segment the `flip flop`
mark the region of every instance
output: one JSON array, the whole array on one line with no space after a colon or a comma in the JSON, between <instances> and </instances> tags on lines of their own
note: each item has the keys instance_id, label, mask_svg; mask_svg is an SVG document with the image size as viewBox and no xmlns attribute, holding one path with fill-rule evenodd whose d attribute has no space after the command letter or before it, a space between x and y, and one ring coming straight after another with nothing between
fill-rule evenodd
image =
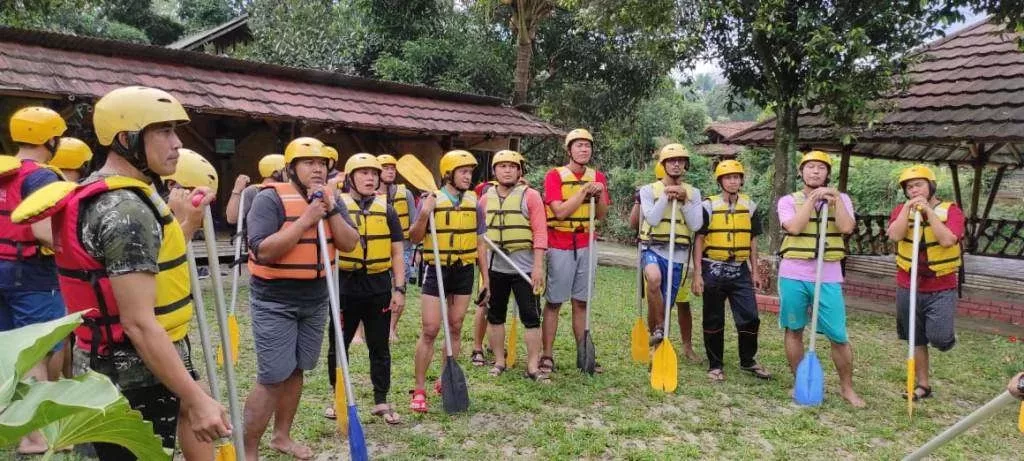
<instances>
[{"instance_id":1,"label":"flip flop","mask_svg":"<svg viewBox=\"0 0 1024 461\"><path fill-rule=\"evenodd\" d=\"M298 443L298 442L293 441L287 448L283 448L271 446L275 451L277 451L293 457L300 460L306 460L313 459L317 454L309 447ZM299 448L303 448L308 451L308 456L303 456L299 454Z\"/></svg>"},{"instance_id":2,"label":"flip flop","mask_svg":"<svg viewBox=\"0 0 1024 461\"><path fill-rule=\"evenodd\" d=\"M527 372L524 373L524 377L533 381L540 384L549 384L552 382L548 374L541 371L534 373Z\"/></svg>"},{"instance_id":3,"label":"flip flop","mask_svg":"<svg viewBox=\"0 0 1024 461\"><path fill-rule=\"evenodd\" d=\"M390 405L383 409L378 409L371 412L371 415L375 416L379 416L387 425L397 425L401 424L401 420L397 412Z\"/></svg>"},{"instance_id":4,"label":"flip flop","mask_svg":"<svg viewBox=\"0 0 1024 461\"><path fill-rule=\"evenodd\" d=\"M490 376L494 377L498 377L502 374L503 374L507 367L498 365L494 365L489 372Z\"/></svg>"},{"instance_id":5,"label":"flip flop","mask_svg":"<svg viewBox=\"0 0 1024 461\"><path fill-rule=\"evenodd\" d=\"M754 364L753 366L747 367L740 366L739 368L743 371L749 372L759 379L770 380L772 375L760 364Z\"/></svg>"},{"instance_id":6,"label":"flip flop","mask_svg":"<svg viewBox=\"0 0 1024 461\"><path fill-rule=\"evenodd\" d=\"M483 351L479 350L473 350L471 356L471 361L472 365L477 366L485 366L487 363Z\"/></svg>"},{"instance_id":7,"label":"flip flop","mask_svg":"<svg viewBox=\"0 0 1024 461\"><path fill-rule=\"evenodd\" d=\"M708 371L707 375L710 380L714 383L719 383L725 381L725 376L723 370L719 368L717 368Z\"/></svg>"},{"instance_id":8,"label":"flip flop","mask_svg":"<svg viewBox=\"0 0 1024 461\"><path fill-rule=\"evenodd\" d=\"M335 410L333 406L326 406L324 412L324 417L331 420L335 420L337 416Z\"/></svg>"}]
</instances>

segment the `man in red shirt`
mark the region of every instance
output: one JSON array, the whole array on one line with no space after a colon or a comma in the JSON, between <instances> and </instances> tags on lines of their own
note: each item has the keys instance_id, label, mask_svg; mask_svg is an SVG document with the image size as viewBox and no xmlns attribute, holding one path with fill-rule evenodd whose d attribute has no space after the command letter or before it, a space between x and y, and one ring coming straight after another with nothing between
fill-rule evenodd
<instances>
[{"instance_id":1,"label":"man in red shirt","mask_svg":"<svg viewBox=\"0 0 1024 461\"><path fill-rule=\"evenodd\" d=\"M889 239L897 243L897 333L901 340L908 340L910 281L910 272L913 254L913 236L914 210L921 213L916 305L913 311L916 317L914 350L916 381L913 400L928 398L933 393L929 381L929 344L942 352L950 350L955 344L954 320L957 301L958 270L963 262L959 243L964 234L965 222L963 213L955 203L943 201L936 197L936 175L925 165L916 165L907 168L900 174L899 183L909 201L895 207L891 214L887 231Z\"/></svg>"},{"instance_id":2,"label":"man in red shirt","mask_svg":"<svg viewBox=\"0 0 1024 461\"><path fill-rule=\"evenodd\" d=\"M610 201L607 190L607 179L605 175L588 166L592 157L593 136L586 129L576 129L569 132L565 140L565 148L569 157L567 165L553 169L546 174L544 185L544 201L547 206L548 247L547 260L546 307L543 314L543 352L540 362L540 371L549 373L554 370L553 348L561 305L571 299L573 332L577 342L582 338L585 326L587 283L592 282L596 271L588 272L589 249L588 230L591 198L596 198L595 220L605 219ZM602 372L601 366L596 366L596 372Z\"/></svg>"}]
</instances>

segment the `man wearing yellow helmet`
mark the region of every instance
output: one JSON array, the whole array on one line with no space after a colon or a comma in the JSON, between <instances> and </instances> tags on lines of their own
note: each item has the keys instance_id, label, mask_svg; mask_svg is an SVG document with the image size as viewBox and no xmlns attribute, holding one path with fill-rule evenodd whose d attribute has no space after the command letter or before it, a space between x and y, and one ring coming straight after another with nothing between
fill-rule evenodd
<instances>
[{"instance_id":1,"label":"man wearing yellow helmet","mask_svg":"<svg viewBox=\"0 0 1024 461\"><path fill-rule=\"evenodd\" d=\"M290 432L302 390L303 372L314 368L319 358L328 311L327 277L334 275L323 264L318 239L326 237L329 255L334 255L335 246L342 252L355 249L359 238L348 212L327 183L327 176L337 160L335 155L325 150L322 142L309 136L293 139L287 146L284 155L288 181L266 184L257 195L246 217L250 280L250 306L254 347L257 360L256 384L244 403L246 459L257 459L260 441L273 415L275 422L270 447L304 460L315 455L310 448L292 439ZM317 227L322 219L327 235L320 235Z\"/></svg>"},{"instance_id":2,"label":"man wearing yellow helmet","mask_svg":"<svg viewBox=\"0 0 1024 461\"><path fill-rule=\"evenodd\" d=\"M955 344L954 318L957 305L958 271L963 263L959 244L965 233L965 216L957 204L939 199L936 195L937 181L935 173L925 165L915 165L902 170L898 182L908 200L896 206L891 212L887 233L889 240L897 243L897 297L897 335L902 340L908 340L910 304L910 272L913 254L913 231L914 213L921 212L921 233L918 262L916 306L912 307L916 318L914 347L916 382L913 401L931 397L932 391L929 381L929 345L943 352L950 350Z\"/></svg>"},{"instance_id":3,"label":"man wearing yellow helmet","mask_svg":"<svg viewBox=\"0 0 1024 461\"><path fill-rule=\"evenodd\" d=\"M250 176L241 174L236 177L230 197L225 209L225 218L228 224L235 225L240 217L244 218L252 204L255 197L260 188L255 185L250 185ZM262 157L258 163L258 169L262 179L260 185L264 185L274 182L281 182L285 180L285 167L284 156L280 154L269 154ZM240 209L240 202L244 202L244 209Z\"/></svg>"},{"instance_id":4,"label":"man wearing yellow helmet","mask_svg":"<svg viewBox=\"0 0 1024 461\"><path fill-rule=\"evenodd\" d=\"M19 146L14 161L9 162L8 171L0 171L0 331L5 331L62 317L66 311L59 291L55 264L52 255L47 248L53 247L49 219L30 226L13 224L10 213L29 195L49 184L60 180L59 171L45 165L59 150L60 136L66 129L65 121L55 111L42 107L26 107L15 112L9 122L11 139ZM35 365L27 374L40 381L57 378L63 361L62 345L58 343L47 358ZM37 430L23 438L18 447L18 453L35 454L46 452L46 442Z\"/></svg>"},{"instance_id":5,"label":"man wearing yellow helmet","mask_svg":"<svg viewBox=\"0 0 1024 461\"><path fill-rule=\"evenodd\" d=\"M571 300L573 331L577 344L582 340L587 306L588 281L592 281L596 272L589 272L588 264L590 251L589 232L590 199L595 198L595 220L604 220L610 201L607 190L607 179L603 173L588 166L592 159L593 138L589 131L581 128L570 131L566 136L564 146L569 160L566 165L552 169L546 174L544 182L544 201L547 206L548 236L546 299L542 325L543 337L543 352L539 366L546 374L554 371L553 349L562 304ZM598 365L594 370L599 373L604 370Z\"/></svg>"},{"instance_id":6,"label":"man wearing yellow helmet","mask_svg":"<svg viewBox=\"0 0 1024 461\"><path fill-rule=\"evenodd\" d=\"M386 197L387 202L396 212L402 227L404 240L403 261L406 269L405 273L408 281L416 279L416 269L413 263L414 247L409 240L409 230L411 223L416 221L418 214L413 193L405 185L397 183L397 159L388 153L376 156L382 168L380 176L380 182L377 193ZM390 334L391 341L397 341L397 326L403 310L402 308L392 311Z\"/></svg>"},{"instance_id":7,"label":"man wearing yellow helmet","mask_svg":"<svg viewBox=\"0 0 1024 461\"><path fill-rule=\"evenodd\" d=\"M427 195L421 200L419 214L410 229L410 240L414 243L424 242L423 258L426 272L422 288L421 303L422 331L415 351L415 385L410 407L414 412L427 412L427 402L425 388L426 374L434 353L434 343L441 326L440 294L434 264L440 265L448 308L449 331L452 336L452 357L457 360L463 321L469 305L474 283L474 268L476 261L485 261L486 243L479 236L485 233L484 215L478 205L476 195L471 189L473 171L478 163L470 152L463 150L452 150L443 155L440 161L440 174L444 185L433 195ZM488 302L489 282L487 271L480 265L481 280L479 305L484 305ZM437 243L441 261L435 261L433 239L429 237L428 220L433 214L437 233ZM435 390L440 393L440 378L435 383Z\"/></svg>"},{"instance_id":8,"label":"man wearing yellow helmet","mask_svg":"<svg viewBox=\"0 0 1024 461\"><path fill-rule=\"evenodd\" d=\"M709 378L715 383L725 379L723 368L724 347L725 301L729 301L737 331L740 369L762 379L770 379L771 375L764 366L755 361L758 345L759 320L754 287L760 288L760 280L754 281L757 265L757 237L762 231L759 210L752 199L741 191L745 174L742 165L737 160L724 160L715 167L714 175L722 193L708 197L703 203L704 226L695 234L694 254L700 258L700 264L694 272L692 293L703 296L703 334L706 353L709 363Z\"/></svg>"},{"instance_id":9,"label":"man wearing yellow helmet","mask_svg":"<svg viewBox=\"0 0 1024 461\"><path fill-rule=\"evenodd\" d=\"M810 151L803 155L798 166L798 172L804 186L801 190L780 198L777 204L778 218L786 234L781 245L779 269L780 323L785 332L785 348L790 369L794 374L804 354L803 333L812 307L815 289L820 213L824 206L828 206L828 217L822 273L817 332L825 335L831 342L833 361L838 371L841 396L855 407L864 407L865 403L852 387L853 353L846 329L846 315L842 287L843 277L840 261L846 254L843 236L851 234L856 228L853 205L848 195L828 186L832 163L830 156L822 151Z\"/></svg>"},{"instance_id":10,"label":"man wearing yellow helmet","mask_svg":"<svg viewBox=\"0 0 1024 461\"><path fill-rule=\"evenodd\" d=\"M84 142L76 138L68 137L61 138L57 152L52 159L48 162L50 166L59 169L66 180L76 182L82 179L86 174L89 162L92 158L93 154L91 148Z\"/></svg>"}]
</instances>

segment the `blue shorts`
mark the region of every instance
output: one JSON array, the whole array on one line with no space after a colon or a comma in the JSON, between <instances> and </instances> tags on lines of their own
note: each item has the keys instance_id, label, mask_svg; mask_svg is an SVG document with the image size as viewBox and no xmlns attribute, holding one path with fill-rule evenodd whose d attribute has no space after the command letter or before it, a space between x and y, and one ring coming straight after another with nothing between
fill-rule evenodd
<instances>
[{"instance_id":1,"label":"blue shorts","mask_svg":"<svg viewBox=\"0 0 1024 461\"><path fill-rule=\"evenodd\" d=\"M801 330L807 325L813 304L814 288L815 283L779 277L780 312L779 321L781 327L790 330ZM833 343L844 344L848 342L845 307L841 284L835 282L831 283L822 283L818 319L817 332L823 334Z\"/></svg>"},{"instance_id":2,"label":"blue shorts","mask_svg":"<svg viewBox=\"0 0 1024 461\"><path fill-rule=\"evenodd\" d=\"M646 268L649 265L656 263L662 275L659 289L663 297L666 289L668 265L668 260L661 257L651 250L643 250L641 255L642 267ZM676 299L679 292L683 274L683 263L673 263L672 286L672 291L666 301L666 305L671 306Z\"/></svg>"},{"instance_id":3,"label":"blue shorts","mask_svg":"<svg viewBox=\"0 0 1024 461\"><path fill-rule=\"evenodd\" d=\"M60 291L56 290L35 291L11 289L0 291L0 331L7 331L25 326L54 320L66 316L66 311ZM63 340L53 348L54 352L59 351L63 344Z\"/></svg>"}]
</instances>

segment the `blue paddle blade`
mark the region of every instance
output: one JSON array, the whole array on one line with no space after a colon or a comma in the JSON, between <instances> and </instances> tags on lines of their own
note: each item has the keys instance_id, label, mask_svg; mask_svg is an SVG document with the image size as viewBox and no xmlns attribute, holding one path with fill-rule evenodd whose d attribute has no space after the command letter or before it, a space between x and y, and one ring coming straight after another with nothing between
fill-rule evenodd
<instances>
[{"instance_id":1,"label":"blue paddle blade","mask_svg":"<svg viewBox=\"0 0 1024 461\"><path fill-rule=\"evenodd\" d=\"M348 435L351 459L355 461L368 461L369 458L363 429L358 417L358 411L354 405L349 405L348 410L349 430Z\"/></svg>"},{"instance_id":2,"label":"blue paddle blade","mask_svg":"<svg viewBox=\"0 0 1024 461\"><path fill-rule=\"evenodd\" d=\"M794 386L794 401L798 404L804 406L817 406L821 404L823 400L824 388L824 377L821 365L814 351L807 351L804 357L798 365Z\"/></svg>"}]
</instances>

